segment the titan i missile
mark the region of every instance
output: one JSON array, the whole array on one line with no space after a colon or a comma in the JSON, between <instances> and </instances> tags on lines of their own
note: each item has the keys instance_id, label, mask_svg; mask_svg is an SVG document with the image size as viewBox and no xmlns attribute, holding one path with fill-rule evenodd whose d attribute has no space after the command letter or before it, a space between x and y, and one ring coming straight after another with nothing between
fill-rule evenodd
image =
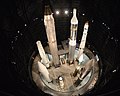
<instances>
[{"instance_id":1,"label":"titan i missile","mask_svg":"<svg viewBox=\"0 0 120 96\"><path fill-rule=\"evenodd\" d=\"M41 73L43 77L47 82L51 82L52 81L49 76L49 73L47 69L42 63L38 61L38 69L40 73Z\"/></svg>"},{"instance_id":2,"label":"titan i missile","mask_svg":"<svg viewBox=\"0 0 120 96\"><path fill-rule=\"evenodd\" d=\"M74 56L76 45L77 29L78 27L78 22L76 14L76 9L73 9L73 16L71 20L71 30L69 44L69 62L73 62Z\"/></svg>"},{"instance_id":3,"label":"titan i missile","mask_svg":"<svg viewBox=\"0 0 120 96\"><path fill-rule=\"evenodd\" d=\"M46 55L42 45L41 42L42 41L38 41L36 42L39 53L39 54L42 59L41 61L48 69L49 65L49 60Z\"/></svg>"},{"instance_id":4,"label":"titan i missile","mask_svg":"<svg viewBox=\"0 0 120 96\"><path fill-rule=\"evenodd\" d=\"M83 80L91 70L95 63L95 60L93 59L89 60L84 66L84 70L81 71L80 79Z\"/></svg>"},{"instance_id":5,"label":"titan i missile","mask_svg":"<svg viewBox=\"0 0 120 96\"><path fill-rule=\"evenodd\" d=\"M53 60L54 65L57 66L59 63L58 51L56 39L55 25L54 19L50 8L49 6L45 6L44 20L44 22L46 29L47 36L50 50Z\"/></svg>"},{"instance_id":6,"label":"titan i missile","mask_svg":"<svg viewBox=\"0 0 120 96\"><path fill-rule=\"evenodd\" d=\"M84 29L81 41L79 48L79 52L77 57L78 61L80 57L83 53L85 47L87 35L89 25L87 21L84 26Z\"/></svg>"}]
</instances>

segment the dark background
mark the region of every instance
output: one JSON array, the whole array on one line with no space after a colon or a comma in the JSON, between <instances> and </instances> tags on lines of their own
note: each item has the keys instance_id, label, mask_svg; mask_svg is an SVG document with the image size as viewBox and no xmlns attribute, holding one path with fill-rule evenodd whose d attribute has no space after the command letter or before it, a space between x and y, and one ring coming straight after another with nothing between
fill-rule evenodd
<instances>
[{"instance_id":1,"label":"dark background","mask_svg":"<svg viewBox=\"0 0 120 96\"><path fill-rule=\"evenodd\" d=\"M82 28L85 21L87 20L91 21L94 20L90 29L92 33L88 36L88 39L91 44L96 48L101 57L103 61L104 67L103 66L104 72L102 79L104 82L99 83L104 86L96 91L95 96L119 96L120 90L120 73L119 66L120 66L119 62L120 56L119 52L120 46L120 31L119 33L120 27L120 22L119 24L120 18L119 7L120 1L118 0L50 0L50 2L42 0L3 0L1 1L0 2L0 33L0 92L1 96L40 96L40 94L43 96L43 93L39 93L32 85L29 77L28 66L29 59L34 49L35 43L38 39L42 41L44 46L47 40L44 25L43 18L44 8L44 4L50 3L54 13L56 9L60 9L62 13L63 9L67 9L71 11L75 6L78 10L78 14L77 15L80 23L79 26L79 31L78 36L82 34ZM59 16L54 15L56 23L56 32L58 44L60 43L60 41L68 38L70 29L69 30L70 25L70 21L72 14L70 14L66 16L62 14ZM85 13L85 16L82 16L83 13ZM111 71L116 70L116 73ZM78 37L78 41L80 38L82 37ZM109 30L106 28L110 28Z\"/></svg>"}]
</instances>

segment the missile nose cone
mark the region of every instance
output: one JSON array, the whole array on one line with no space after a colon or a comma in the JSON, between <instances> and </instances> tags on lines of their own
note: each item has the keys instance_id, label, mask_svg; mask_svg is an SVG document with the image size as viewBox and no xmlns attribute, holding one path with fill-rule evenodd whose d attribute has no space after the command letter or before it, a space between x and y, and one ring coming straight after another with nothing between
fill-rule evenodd
<instances>
[{"instance_id":1,"label":"missile nose cone","mask_svg":"<svg viewBox=\"0 0 120 96\"><path fill-rule=\"evenodd\" d=\"M38 44L42 42L38 41L35 43Z\"/></svg>"},{"instance_id":2,"label":"missile nose cone","mask_svg":"<svg viewBox=\"0 0 120 96\"><path fill-rule=\"evenodd\" d=\"M87 21L84 26L84 29L88 30L89 25L88 21Z\"/></svg>"},{"instance_id":3,"label":"missile nose cone","mask_svg":"<svg viewBox=\"0 0 120 96\"><path fill-rule=\"evenodd\" d=\"M74 9L73 10L73 16L71 20L71 24L78 24L77 16L76 15L76 11L78 10Z\"/></svg>"},{"instance_id":4,"label":"missile nose cone","mask_svg":"<svg viewBox=\"0 0 120 96\"><path fill-rule=\"evenodd\" d=\"M92 65L95 63L95 59L91 59L91 64L92 62L91 66Z\"/></svg>"},{"instance_id":5,"label":"missile nose cone","mask_svg":"<svg viewBox=\"0 0 120 96\"><path fill-rule=\"evenodd\" d=\"M74 12L72 13L76 15L76 11L77 11L74 7L73 11Z\"/></svg>"},{"instance_id":6,"label":"missile nose cone","mask_svg":"<svg viewBox=\"0 0 120 96\"><path fill-rule=\"evenodd\" d=\"M94 63L95 61L96 60L92 59L87 62L91 63Z\"/></svg>"},{"instance_id":7,"label":"missile nose cone","mask_svg":"<svg viewBox=\"0 0 120 96\"><path fill-rule=\"evenodd\" d=\"M49 5L46 5L45 8L44 15L51 15L52 13L52 12Z\"/></svg>"},{"instance_id":8,"label":"missile nose cone","mask_svg":"<svg viewBox=\"0 0 120 96\"><path fill-rule=\"evenodd\" d=\"M88 61L85 65L87 68L91 68L95 62L95 61L96 60L92 59Z\"/></svg>"}]
</instances>

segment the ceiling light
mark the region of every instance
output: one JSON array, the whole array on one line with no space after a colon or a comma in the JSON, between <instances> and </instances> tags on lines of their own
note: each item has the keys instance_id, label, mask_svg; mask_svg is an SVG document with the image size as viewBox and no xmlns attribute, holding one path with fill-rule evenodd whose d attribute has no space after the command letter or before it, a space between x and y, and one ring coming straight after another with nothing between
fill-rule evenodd
<instances>
[{"instance_id":1,"label":"ceiling light","mask_svg":"<svg viewBox=\"0 0 120 96\"><path fill-rule=\"evenodd\" d=\"M56 14L59 15L61 13L58 11L56 11Z\"/></svg>"},{"instance_id":2,"label":"ceiling light","mask_svg":"<svg viewBox=\"0 0 120 96\"><path fill-rule=\"evenodd\" d=\"M66 10L63 12L66 14L68 14L68 11Z\"/></svg>"}]
</instances>

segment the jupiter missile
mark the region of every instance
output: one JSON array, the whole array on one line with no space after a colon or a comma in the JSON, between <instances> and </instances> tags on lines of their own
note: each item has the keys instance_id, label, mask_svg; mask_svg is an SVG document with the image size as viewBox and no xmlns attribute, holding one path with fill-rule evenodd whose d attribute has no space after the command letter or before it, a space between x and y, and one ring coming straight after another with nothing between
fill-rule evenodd
<instances>
[{"instance_id":1,"label":"jupiter missile","mask_svg":"<svg viewBox=\"0 0 120 96\"><path fill-rule=\"evenodd\" d=\"M71 29L69 30L71 30L69 42L69 62L73 62L74 56L76 45L77 29L78 27L78 22L76 14L76 9L73 9L73 16L71 20Z\"/></svg>"},{"instance_id":2,"label":"jupiter missile","mask_svg":"<svg viewBox=\"0 0 120 96\"><path fill-rule=\"evenodd\" d=\"M45 52L41 43L41 41L38 41L36 42L39 53L40 57L42 58L41 62L47 67L49 67L49 60L45 53Z\"/></svg>"},{"instance_id":3,"label":"jupiter missile","mask_svg":"<svg viewBox=\"0 0 120 96\"><path fill-rule=\"evenodd\" d=\"M81 41L79 48L79 52L77 57L78 61L80 57L83 53L85 47L87 35L89 25L87 21L84 26L84 29Z\"/></svg>"},{"instance_id":4,"label":"jupiter missile","mask_svg":"<svg viewBox=\"0 0 120 96\"><path fill-rule=\"evenodd\" d=\"M52 81L49 76L49 73L47 69L42 63L38 61L38 69L40 73L41 73L43 77L47 82L51 82Z\"/></svg>"},{"instance_id":5,"label":"jupiter missile","mask_svg":"<svg viewBox=\"0 0 120 96\"><path fill-rule=\"evenodd\" d=\"M57 66L59 64L59 60L58 51L56 38L55 25L54 19L50 8L49 6L45 6L44 18L44 22L46 30L47 37L49 46L53 61L54 65Z\"/></svg>"}]
</instances>

